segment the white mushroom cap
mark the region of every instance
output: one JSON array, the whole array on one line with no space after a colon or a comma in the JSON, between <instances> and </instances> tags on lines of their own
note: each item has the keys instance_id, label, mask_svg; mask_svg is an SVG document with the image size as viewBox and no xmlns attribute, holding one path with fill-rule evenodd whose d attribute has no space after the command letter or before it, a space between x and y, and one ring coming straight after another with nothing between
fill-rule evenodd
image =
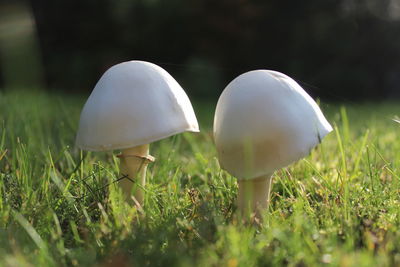
<instances>
[{"instance_id":1,"label":"white mushroom cap","mask_svg":"<svg viewBox=\"0 0 400 267\"><path fill-rule=\"evenodd\" d=\"M154 64L142 61L130 61L118 64L107 70L99 80L83 108L81 115L76 141L76 145L81 149L95 151L123 149L150 143L184 131L199 132L199 127L190 100L182 88L168 72Z\"/></svg>"},{"instance_id":2,"label":"white mushroom cap","mask_svg":"<svg viewBox=\"0 0 400 267\"><path fill-rule=\"evenodd\" d=\"M272 173L277 169L284 167L308 155L311 149L318 144L325 135L332 131L332 128L313 99L291 78L279 72L267 70L255 70L243 74L234 79L225 89L219 99L216 110L214 121L214 137L221 167L225 169L239 179L249 179Z\"/></svg>"}]
</instances>

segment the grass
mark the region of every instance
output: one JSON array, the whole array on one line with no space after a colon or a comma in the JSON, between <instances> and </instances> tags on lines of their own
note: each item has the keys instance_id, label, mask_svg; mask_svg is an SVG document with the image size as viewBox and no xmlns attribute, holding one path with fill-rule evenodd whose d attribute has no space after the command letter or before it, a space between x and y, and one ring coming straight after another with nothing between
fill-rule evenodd
<instances>
[{"instance_id":1,"label":"grass","mask_svg":"<svg viewBox=\"0 0 400 267\"><path fill-rule=\"evenodd\" d=\"M305 159L275 173L272 194L272 201L269 211L265 212L263 224L256 227L240 225L233 205L237 192L236 180L219 168L212 140L212 120L214 104L200 103L194 105L203 131L199 134L185 133L152 144L151 152L158 160L148 168L148 184L144 208L139 210L124 204L120 190L112 183L118 176L118 161L114 153L84 153L73 146L80 111L85 99L77 96L51 95L38 92L25 93L3 92L0 96L0 266L248 266L314 266L319 265L342 266L400 266L400 193L400 126L390 119L400 114L400 103L381 103L338 105L323 105L328 118L335 126L335 130Z\"/></svg>"}]
</instances>

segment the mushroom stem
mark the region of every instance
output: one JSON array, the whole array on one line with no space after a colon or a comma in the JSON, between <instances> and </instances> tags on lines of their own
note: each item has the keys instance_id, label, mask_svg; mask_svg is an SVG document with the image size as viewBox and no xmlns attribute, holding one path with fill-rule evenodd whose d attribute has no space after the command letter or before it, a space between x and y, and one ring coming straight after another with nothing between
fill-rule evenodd
<instances>
[{"instance_id":1,"label":"mushroom stem","mask_svg":"<svg viewBox=\"0 0 400 267\"><path fill-rule=\"evenodd\" d=\"M127 175L127 177L119 181L119 185L120 185L123 191L126 201L132 201L132 190L134 196L140 205L143 205L144 197L144 191L143 189L146 183L146 172L148 163L154 161L153 157L149 155L149 144L138 146L122 150L122 154L118 156L121 158L120 163L120 169L121 175Z\"/></svg>"},{"instance_id":2,"label":"mushroom stem","mask_svg":"<svg viewBox=\"0 0 400 267\"><path fill-rule=\"evenodd\" d=\"M266 175L251 179L242 179L238 181L239 188L237 202L238 207L241 214L245 220L253 217L261 219L261 212L266 209L268 209L270 198L270 192L272 180L272 175Z\"/></svg>"}]
</instances>

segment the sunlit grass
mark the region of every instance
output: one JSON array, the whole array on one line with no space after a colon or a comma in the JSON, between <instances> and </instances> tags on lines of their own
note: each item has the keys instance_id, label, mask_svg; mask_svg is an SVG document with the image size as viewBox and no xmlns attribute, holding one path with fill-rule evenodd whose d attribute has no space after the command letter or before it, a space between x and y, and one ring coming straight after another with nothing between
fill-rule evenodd
<instances>
[{"instance_id":1,"label":"sunlit grass","mask_svg":"<svg viewBox=\"0 0 400 267\"><path fill-rule=\"evenodd\" d=\"M336 266L392 266L400 263L400 235L399 231L400 191L400 125L392 120L400 113L400 103L321 105L335 129L309 157L275 173L270 210L264 214L264 222L257 226L242 226L235 213L236 180L219 168L211 133L214 103L194 103L202 130L200 134L186 133L157 142L150 148L157 161L149 166L144 209L127 206L114 182L118 177L118 158L112 152L106 153L82 152L73 146L80 110L85 101L84 97L35 93L0 93L0 266L40 266L130 264L136 266L233 266L305 266L325 264Z\"/></svg>"}]
</instances>

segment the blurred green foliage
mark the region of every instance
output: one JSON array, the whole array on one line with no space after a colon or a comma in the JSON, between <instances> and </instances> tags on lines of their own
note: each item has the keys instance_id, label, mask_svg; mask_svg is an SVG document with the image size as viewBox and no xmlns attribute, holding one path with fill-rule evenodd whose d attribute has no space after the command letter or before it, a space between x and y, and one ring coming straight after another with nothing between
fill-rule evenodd
<instances>
[{"instance_id":1,"label":"blurred green foliage","mask_svg":"<svg viewBox=\"0 0 400 267\"><path fill-rule=\"evenodd\" d=\"M324 99L338 100L393 97L400 95L400 3L396 0L309 0L299 1L259 0L167 0L121 0L117 1L101 0L72 1L60 0L30 0L38 36L41 58L45 72L45 79L49 90L91 90L102 73L113 64L132 59L146 60L161 65L182 83L190 95L200 97L216 97L233 78L243 72L259 68L274 69L292 76L311 93ZM25 1L4 1L11 3Z\"/></svg>"}]
</instances>

